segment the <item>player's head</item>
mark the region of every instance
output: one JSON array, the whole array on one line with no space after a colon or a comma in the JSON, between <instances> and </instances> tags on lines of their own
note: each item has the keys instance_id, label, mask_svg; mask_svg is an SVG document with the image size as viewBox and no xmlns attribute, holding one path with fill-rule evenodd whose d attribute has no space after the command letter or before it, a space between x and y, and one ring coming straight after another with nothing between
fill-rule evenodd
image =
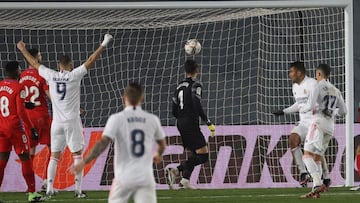
<instances>
[{"instance_id":1,"label":"player's head","mask_svg":"<svg viewBox=\"0 0 360 203\"><path fill-rule=\"evenodd\" d=\"M185 72L187 77L196 77L199 73L199 68L195 60L189 59L185 62L184 66L185 70Z\"/></svg>"},{"instance_id":2,"label":"player's head","mask_svg":"<svg viewBox=\"0 0 360 203\"><path fill-rule=\"evenodd\" d=\"M323 79L328 79L330 75L331 69L329 65L325 64L319 64L316 69L316 79L319 81Z\"/></svg>"},{"instance_id":3,"label":"player's head","mask_svg":"<svg viewBox=\"0 0 360 203\"><path fill-rule=\"evenodd\" d=\"M294 61L296 62L290 63L289 75L288 73L288 75L290 79L291 79L293 83L300 83L304 78L306 74L306 69L305 71L304 63L299 61Z\"/></svg>"},{"instance_id":4,"label":"player's head","mask_svg":"<svg viewBox=\"0 0 360 203\"><path fill-rule=\"evenodd\" d=\"M142 86L140 84L133 82L134 83L130 83L125 89L123 99L124 97L125 106L139 106L143 102L144 96L144 90Z\"/></svg>"},{"instance_id":5,"label":"player's head","mask_svg":"<svg viewBox=\"0 0 360 203\"><path fill-rule=\"evenodd\" d=\"M34 48L32 48L27 51L36 59L38 63L41 63L42 62L42 58L41 54L38 49Z\"/></svg>"},{"instance_id":6,"label":"player's head","mask_svg":"<svg viewBox=\"0 0 360 203\"><path fill-rule=\"evenodd\" d=\"M70 71L73 69L73 66L71 58L67 55L64 55L60 57L59 60L58 67L61 72L63 70Z\"/></svg>"},{"instance_id":7,"label":"player's head","mask_svg":"<svg viewBox=\"0 0 360 203\"><path fill-rule=\"evenodd\" d=\"M14 79L18 79L20 75L19 71L20 67L19 69L19 63L16 61L12 61L8 62L5 66L5 73L7 77Z\"/></svg>"}]
</instances>

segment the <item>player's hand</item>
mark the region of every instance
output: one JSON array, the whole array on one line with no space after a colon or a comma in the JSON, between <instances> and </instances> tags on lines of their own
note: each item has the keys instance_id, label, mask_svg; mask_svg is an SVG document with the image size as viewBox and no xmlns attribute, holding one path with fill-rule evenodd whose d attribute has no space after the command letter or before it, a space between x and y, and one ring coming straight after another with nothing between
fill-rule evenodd
<instances>
[{"instance_id":1,"label":"player's hand","mask_svg":"<svg viewBox=\"0 0 360 203\"><path fill-rule=\"evenodd\" d=\"M104 39L102 43L101 42L101 46L106 47L107 46L109 42L113 40L113 36L110 34L105 34L104 37Z\"/></svg>"},{"instance_id":2,"label":"player's hand","mask_svg":"<svg viewBox=\"0 0 360 203\"><path fill-rule=\"evenodd\" d=\"M158 164L162 161L162 157L157 151L155 154L154 152L153 159L153 163Z\"/></svg>"},{"instance_id":3,"label":"player's hand","mask_svg":"<svg viewBox=\"0 0 360 203\"><path fill-rule=\"evenodd\" d=\"M323 109L322 112L326 117L330 117L331 118L333 114L333 111L332 110L325 108L327 109Z\"/></svg>"},{"instance_id":4,"label":"player's hand","mask_svg":"<svg viewBox=\"0 0 360 203\"><path fill-rule=\"evenodd\" d=\"M284 111L282 110L277 110L279 111L275 111L271 113L274 114L276 116L284 115Z\"/></svg>"},{"instance_id":5,"label":"player's hand","mask_svg":"<svg viewBox=\"0 0 360 203\"><path fill-rule=\"evenodd\" d=\"M36 128L35 128L31 128L31 139L36 140L38 140L38 136L39 138L38 133Z\"/></svg>"},{"instance_id":6,"label":"player's hand","mask_svg":"<svg viewBox=\"0 0 360 203\"><path fill-rule=\"evenodd\" d=\"M69 170L70 172L74 174L78 174L79 173L83 171L81 170L83 170L85 166L85 162L83 161L82 161L76 165L72 166Z\"/></svg>"},{"instance_id":7,"label":"player's hand","mask_svg":"<svg viewBox=\"0 0 360 203\"><path fill-rule=\"evenodd\" d=\"M34 109L35 108L35 104L31 102L25 102L25 108L28 109Z\"/></svg>"},{"instance_id":8,"label":"player's hand","mask_svg":"<svg viewBox=\"0 0 360 203\"><path fill-rule=\"evenodd\" d=\"M215 126L209 119L207 122L208 128L210 131L210 136L213 136L211 137L215 136Z\"/></svg>"},{"instance_id":9,"label":"player's hand","mask_svg":"<svg viewBox=\"0 0 360 203\"><path fill-rule=\"evenodd\" d=\"M17 48L21 51L25 50L26 49L25 46L26 45L22 40L17 43Z\"/></svg>"}]
</instances>

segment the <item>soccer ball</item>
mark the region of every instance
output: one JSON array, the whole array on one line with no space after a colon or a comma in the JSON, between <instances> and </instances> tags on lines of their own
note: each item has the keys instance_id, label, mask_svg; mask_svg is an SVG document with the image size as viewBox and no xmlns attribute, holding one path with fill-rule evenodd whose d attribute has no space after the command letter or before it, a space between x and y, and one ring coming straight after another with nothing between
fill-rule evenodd
<instances>
[{"instance_id":1,"label":"soccer ball","mask_svg":"<svg viewBox=\"0 0 360 203\"><path fill-rule=\"evenodd\" d=\"M187 41L185 45L185 52L189 55L193 55L198 54L201 50L202 47L201 46L200 42L196 39L191 39Z\"/></svg>"}]
</instances>

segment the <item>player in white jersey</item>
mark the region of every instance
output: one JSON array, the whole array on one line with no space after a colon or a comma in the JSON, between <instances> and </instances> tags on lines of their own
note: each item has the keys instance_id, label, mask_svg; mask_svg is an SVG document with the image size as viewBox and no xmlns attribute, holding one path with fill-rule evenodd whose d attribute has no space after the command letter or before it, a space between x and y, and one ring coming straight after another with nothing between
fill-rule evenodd
<instances>
[{"instance_id":1,"label":"player in white jersey","mask_svg":"<svg viewBox=\"0 0 360 203\"><path fill-rule=\"evenodd\" d=\"M304 143L305 138L312 121L313 110L315 109L316 101L314 94L317 84L316 80L307 76L305 68L303 62L296 61L296 62L290 64L289 77L293 83L292 89L293 95L295 99L295 103L291 106L282 110L273 113L278 116L280 115L294 113L299 112L300 121L297 124L292 130L288 140L291 151L296 164L299 170L300 174L300 184L304 187L306 186L309 179L310 178L308 174L304 163L302 159L303 153L301 148L301 144ZM324 172L324 184L330 186L329 171L324 157L322 161Z\"/></svg>"},{"instance_id":2,"label":"player in white jersey","mask_svg":"<svg viewBox=\"0 0 360 203\"><path fill-rule=\"evenodd\" d=\"M330 67L326 64L320 64L316 70L316 76L318 83L318 87L315 92L316 99L318 104L318 110L315 114L313 121L305 140L303 160L313 180L313 187L312 191L305 195L301 196L303 198L315 197L316 198L320 197L319 193L324 191L325 186L321 180L322 172L321 157L323 157L328 146L329 142L333 135L335 120L336 115L344 116L347 112L344 100L340 91L329 81L330 71Z\"/></svg>"},{"instance_id":3,"label":"player in white jersey","mask_svg":"<svg viewBox=\"0 0 360 203\"><path fill-rule=\"evenodd\" d=\"M125 104L125 110L110 116L105 127L102 138L94 147L89 154L83 161L73 167L71 171L76 174L80 172L84 167L88 163L99 156L107 147L112 140L114 143L114 177L108 201L110 203L127 203L129 198L133 196L135 203L156 203L155 183L153 171L153 161L158 164L161 160L161 155L166 148L165 136L158 117L141 109L141 104L145 93L139 84L133 83L128 85L125 89L123 100ZM158 145L157 153L153 154L154 140Z\"/></svg>"},{"instance_id":4,"label":"player in white jersey","mask_svg":"<svg viewBox=\"0 0 360 203\"><path fill-rule=\"evenodd\" d=\"M47 188L47 196L50 197L54 194L53 184L55 176L56 169L61 152L68 146L73 156L75 164L80 162L82 159L82 151L84 146L84 142L81 121L79 113L80 105L80 84L82 79L87 73L89 69L93 66L108 43L112 40L112 36L110 34L106 34L102 43L94 53L80 66L74 69L73 70L72 60L66 55L62 56L59 61L59 72L48 68L38 62L27 50L23 41L18 42L17 47L32 67L38 69L39 73L49 84L49 91L52 99L53 117L53 121L51 127L51 156L48 168L47 179L48 177ZM80 198L85 198L86 194L82 192L81 187L83 173L79 173L75 178L75 197Z\"/></svg>"}]
</instances>

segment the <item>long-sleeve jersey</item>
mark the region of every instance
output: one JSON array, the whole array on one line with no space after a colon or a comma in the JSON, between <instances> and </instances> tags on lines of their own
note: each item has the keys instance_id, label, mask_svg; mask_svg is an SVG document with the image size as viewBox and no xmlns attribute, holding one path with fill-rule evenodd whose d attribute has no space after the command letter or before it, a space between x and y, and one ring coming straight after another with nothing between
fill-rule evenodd
<instances>
[{"instance_id":1,"label":"long-sleeve jersey","mask_svg":"<svg viewBox=\"0 0 360 203\"><path fill-rule=\"evenodd\" d=\"M318 104L319 104L317 113L315 115L315 122L318 126L320 128L327 133L332 134L334 129L334 119L336 115L341 115L339 116L346 115L347 111L344 100L340 91L332 84L328 80L322 79L324 80L319 81L317 90L315 92L316 99Z\"/></svg>"},{"instance_id":2,"label":"long-sleeve jersey","mask_svg":"<svg viewBox=\"0 0 360 203\"><path fill-rule=\"evenodd\" d=\"M314 79L307 76L306 76L300 84L294 83L292 89L293 94L295 101L295 103L291 106L283 110L286 114L292 113L299 112L300 120L301 121L310 123L312 119L313 113L313 111L316 106L316 98L314 95L315 91L317 87L317 81Z\"/></svg>"},{"instance_id":3,"label":"long-sleeve jersey","mask_svg":"<svg viewBox=\"0 0 360 203\"><path fill-rule=\"evenodd\" d=\"M203 121L208 122L208 118L204 112L201 103L202 89L202 85L199 81L195 81L191 78L187 78L178 85L174 94L173 100L173 104L172 113L178 120L185 119L194 120L198 125L199 121L199 117L201 117Z\"/></svg>"}]
</instances>

